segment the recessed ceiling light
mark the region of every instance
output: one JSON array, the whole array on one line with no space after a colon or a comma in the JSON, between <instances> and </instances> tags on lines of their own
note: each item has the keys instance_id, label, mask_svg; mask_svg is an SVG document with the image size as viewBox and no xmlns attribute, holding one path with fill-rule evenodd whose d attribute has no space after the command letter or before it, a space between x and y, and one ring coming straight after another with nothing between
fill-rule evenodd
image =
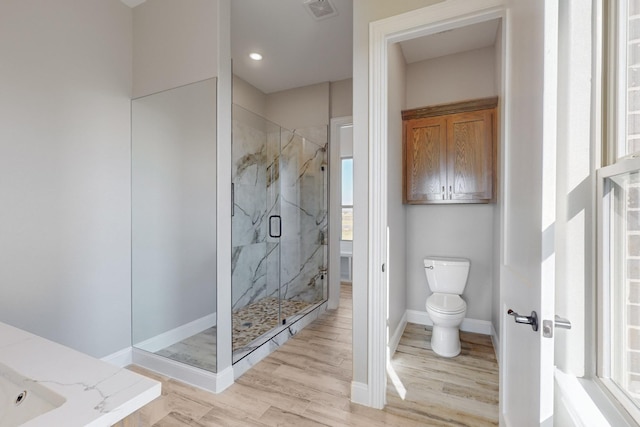
<instances>
[{"instance_id":1,"label":"recessed ceiling light","mask_svg":"<svg viewBox=\"0 0 640 427\"><path fill-rule=\"evenodd\" d=\"M254 52L252 53L250 53L249 56L250 58L256 61L259 61L263 59L262 55L258 53Z\"/></svg>"}]
</instances>

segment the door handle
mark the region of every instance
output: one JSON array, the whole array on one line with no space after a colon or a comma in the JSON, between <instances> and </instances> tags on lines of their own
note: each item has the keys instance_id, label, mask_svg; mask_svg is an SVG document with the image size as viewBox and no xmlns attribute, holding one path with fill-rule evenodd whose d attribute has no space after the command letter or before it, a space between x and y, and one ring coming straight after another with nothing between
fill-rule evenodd
<instances>
[{"instance_id":1,"label":"door handle","mask_svg":"<svg viewBox=\"0 0 640 427\"><path fill-rule=\"evenodd\" d=\"M281 227L282 227L281 215L273 215L269 217L269 236L273 238L280 238L282 233ZM277 230L277 234L273 232L273 220L276 219L278 223Z\"/></svg>"},{"instance_id":2,"label":"door handle","mask_svg":"<svg viewBox=\"0 0 640 427\"><path fill-rule=\"evenodd\" d=\"M513 316L516 323L525 324L530 324L534 332L538 330L538 317L536 312L532 311L530 316L521 315L514 311L509 308L507 314Z\"/></svg>"},{"instance_id":3,"label":"door handle","mask_svg":"<svg viewBox=\"0 0 640 427\"><path fill-rule=\"evenodd\" d=\"M554 326L557 328L567 329L571 329L572 326L570 321L557 315L555 315L554 322Z\"/></svg>"}]
</instances>

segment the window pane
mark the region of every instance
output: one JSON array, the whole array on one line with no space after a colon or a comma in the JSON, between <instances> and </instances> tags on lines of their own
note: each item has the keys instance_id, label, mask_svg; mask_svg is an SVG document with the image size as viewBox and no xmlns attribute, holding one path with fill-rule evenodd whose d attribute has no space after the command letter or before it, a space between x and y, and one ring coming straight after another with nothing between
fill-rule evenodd
<instances>
[{"instance_id":1,"label":"window pane","mask_svg":"<svg viewBox=\"0 0 640 427\"><path fill-rule=\"evenodd\" d=\"M349 240L349 241L353 240L353 208L346 208L342 207L342 235L341 239L344 240Z\"/></svg>"},{"instance_id":2,"label":"window pane","mask_svg":"<svg viewBox=\"0 0 640 427\"><path fill-rule=\"evenodd\" d=\"M353 205L353 158L346 158L342 160L342 205Z\"/></svg>"},{"instance_id":3,"label":"window pane","mask_svg":"<svg viewBox=\"0 0 640 427\"><path fill-rule=\"evenodd\" d=\"M610 248L610 269L609 286L611 334L609 341L611 378L636 404L640 404L640 173L636 171L609 178L611 200L609 232Z\"/></svg>"},{"instance_id":4,"label":"window pane","mask_svg":"<svg viewBox=\"0 0 640 427\"><path fill-rule=\"evenodd\" d=\"M620 117L618 121L618 128L621 152L617 154L619 158L640 150L640 145L637 141L640 137L640 48L640 0L629 0L620 2L619 19L619 33L618 62L620 66L618 73L619 86L618 95L620 99L618 104Z\"/></svg>"}]
</instances>

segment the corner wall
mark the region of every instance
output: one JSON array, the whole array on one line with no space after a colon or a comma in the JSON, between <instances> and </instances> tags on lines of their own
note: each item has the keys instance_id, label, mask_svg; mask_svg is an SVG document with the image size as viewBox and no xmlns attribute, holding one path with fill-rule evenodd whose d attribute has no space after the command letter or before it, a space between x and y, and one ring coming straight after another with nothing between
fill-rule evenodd
<instances>
[{"instance_id":1,"label":"corner wall","mask_svg":"<svg viewBox=\"0 0 640 427\"><path fill-rule=\"evenodd\" d=\"M130 94L132 82L132 12L120 1L94 1L60 0L52 2L26 0L0 2L0 75L0 210L0 320L96 357L103 357L131 345L130 182Z\"/></svg>"}]
</instances>

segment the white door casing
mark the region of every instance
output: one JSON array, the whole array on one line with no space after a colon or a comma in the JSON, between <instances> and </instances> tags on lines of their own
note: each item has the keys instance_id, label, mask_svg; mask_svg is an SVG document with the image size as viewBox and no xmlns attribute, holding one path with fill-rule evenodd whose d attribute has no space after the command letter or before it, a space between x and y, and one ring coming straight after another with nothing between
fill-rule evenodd
<instances>
[{"instance_id":1,"label":"white door casing","mask_svg":"<svg viewBox=\"0 0 640 427\"><path fill-rule=\"evenodd\" d=\"M503 113L505 142L502 197L501 304L501 348L500 384L501 426L553 426L553 368L554 340L542 336L542 321L554 318L555 272L556 151L558 3L554 0L533 2L514 0L509 3L506 25L506 71L505 90L508 95L504 101ZM508 308L527 316L534 310L538 313L540 328L536 333L527 325L518 325L507 313Z\"/></svg>"}]
</instances>

